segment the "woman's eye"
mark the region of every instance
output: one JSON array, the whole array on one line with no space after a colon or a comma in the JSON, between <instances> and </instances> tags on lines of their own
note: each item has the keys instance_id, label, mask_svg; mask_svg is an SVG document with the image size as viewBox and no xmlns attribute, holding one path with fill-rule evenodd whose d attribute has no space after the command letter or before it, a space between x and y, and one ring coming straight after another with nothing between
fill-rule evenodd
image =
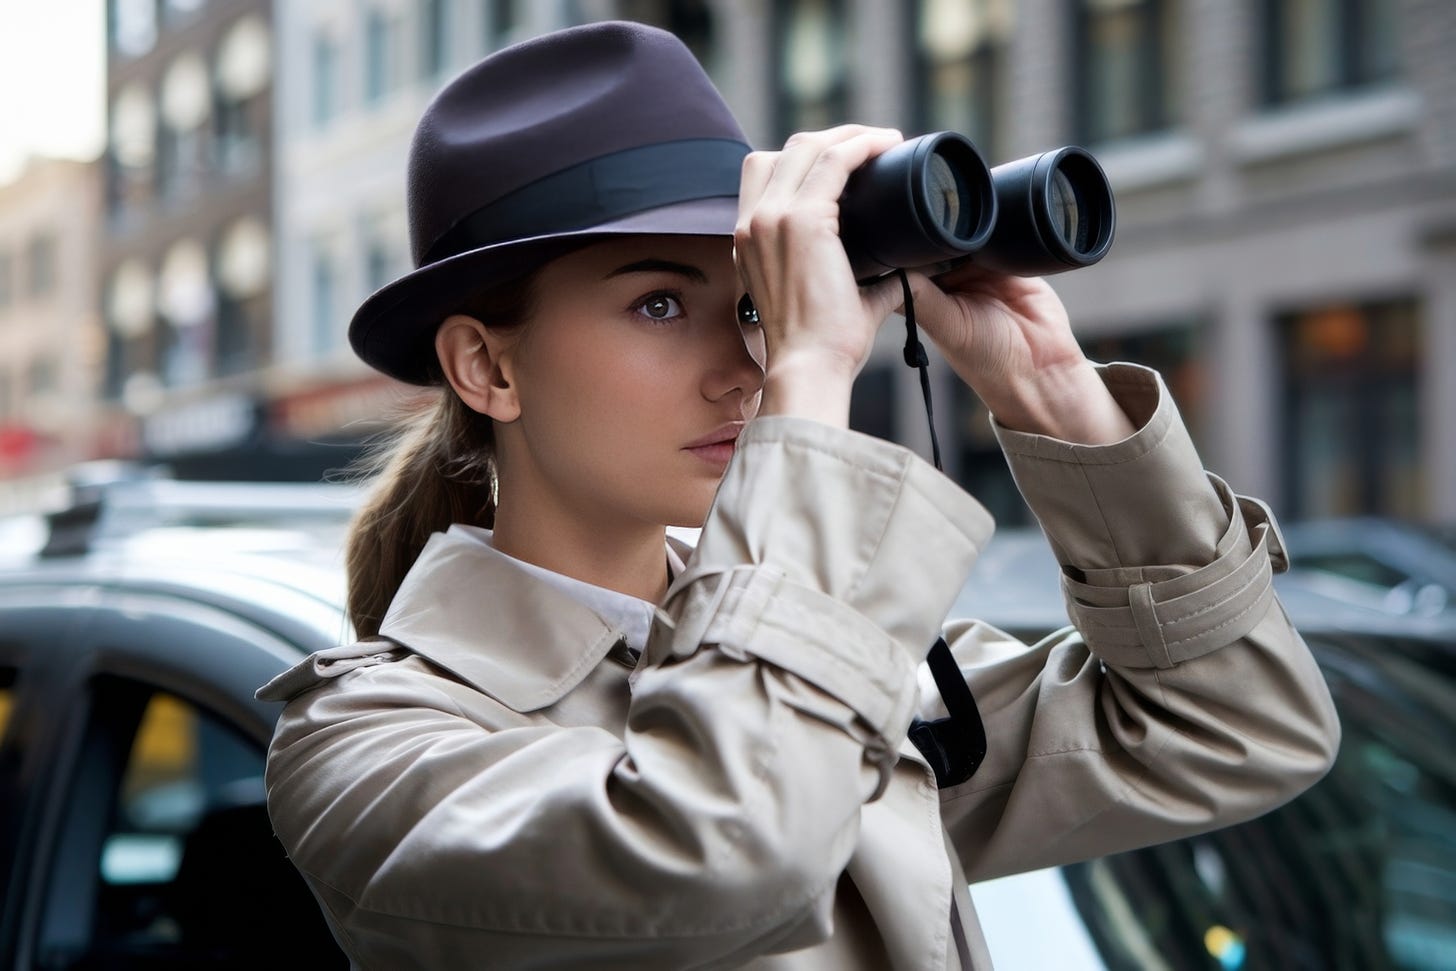
<instances>
[{"instance_id":1,"label":"woman's eye","mask_svg":"<svg viewBox=\"0 0 1456 971\"><path fill-rule=\"evenodd\" d=\"M749 294L745 293L740 299L737 305L737 314L739 322L746 326L757 326L760 322L759 314Z\"/></svg>"},{"instance_id":2,"label":"woman's eye","mask_svg":"<svg viewBox=\"0 0 1456 971\"><path fill-rule=\"evenodd\" d=\"M638 304L638 311L652 320L668 320L682 315L683 311L679 300L674 296L667 294L655 294L646 298Z\"/></svg>"}]
</instances>

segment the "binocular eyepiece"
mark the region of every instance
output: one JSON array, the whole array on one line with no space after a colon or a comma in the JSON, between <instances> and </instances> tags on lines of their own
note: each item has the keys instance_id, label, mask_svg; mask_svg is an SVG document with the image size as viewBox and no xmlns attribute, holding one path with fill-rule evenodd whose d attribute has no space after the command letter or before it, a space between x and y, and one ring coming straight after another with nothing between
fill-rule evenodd
<instances>
[{"instance_id":1,"label":"binocular eyepiece","mask_svg":"<svg viewBox=\"0 0 1456 971\"><path fill-rule=\"evenodd\" d=\"M909 139L871 160L851 175L840 201L840 235L856 278L865 281L897 269L918 269L934 275L967 260L1014 276L1044 276L1097 263L1111 247L1115 223L1114 199L1106 175L1092 154L1072 145L989 168L971 141L956 132L936 132Z\"/></svg>"}]
</instances>

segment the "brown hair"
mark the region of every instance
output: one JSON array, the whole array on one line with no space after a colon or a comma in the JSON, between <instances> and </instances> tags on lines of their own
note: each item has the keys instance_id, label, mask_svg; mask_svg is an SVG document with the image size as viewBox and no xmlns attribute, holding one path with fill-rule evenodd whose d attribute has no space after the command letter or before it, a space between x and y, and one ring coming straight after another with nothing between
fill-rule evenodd
<instances>
[{"instance_id":1,"label":"brown hair","mask_svg":"<svg viewBox=\"0 0 1456 971\"><path fill-rule=\"evenodd\" d=\"M492 419L469 408L449 384L436 376L442 386L425 393L405 418L351 468L350 475L370 482L367 498L351 524L346 544L347 610L357 638L375 637L387 609L429 537L457 522L492 529L496 506L495 446ZM514 327L525 323L532 309L534 273L474 295L458 310L492 326Z\"/></svg>"}]
</instances>

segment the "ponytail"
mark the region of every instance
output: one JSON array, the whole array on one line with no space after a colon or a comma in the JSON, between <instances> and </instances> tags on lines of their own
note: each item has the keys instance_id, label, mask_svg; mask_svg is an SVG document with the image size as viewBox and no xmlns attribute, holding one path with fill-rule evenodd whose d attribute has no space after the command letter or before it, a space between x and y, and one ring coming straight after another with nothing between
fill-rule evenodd
<instances>
[{"instance_id":1,"label":"ponytail","mask_svg":"<svg viewBox=\"0 0 1456 971\"><path fill-rule=\"evenodd\" d=\"M380 449L366 455L353 470L372 482L367 498L353 520L346 543L347 612L358 639L375 636L392 599L431 535L459 523L493 529L496 506L496 460L492 419L469 408L443 379L412 417L406 418ZM533 274L474 296L458 311L494 325L516 326L525 321L531 311Z\"/></svg>"},{"instance_id":2,"label":"ponytail","mask_svg":"<svg viewBox=\"0 0 1456 971\"><path fill-rule=\"evenodd\" d=\"M494 436L490 418L471 410L448 385L436 392L436 400L405 423L388 451L371 460L379 471L367 498L352 524L345 549L348 582L347 611L358 638L375 636L391 600L430 536L458 522L492 529L495 510Z\"/></svg>"}]
</instances>

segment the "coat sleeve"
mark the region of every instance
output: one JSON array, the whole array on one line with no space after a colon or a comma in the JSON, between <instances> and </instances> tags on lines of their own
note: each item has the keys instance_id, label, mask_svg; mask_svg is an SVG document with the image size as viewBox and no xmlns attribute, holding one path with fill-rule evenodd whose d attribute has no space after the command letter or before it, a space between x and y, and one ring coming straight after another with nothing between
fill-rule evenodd
<instances>
[{"instance_id":1,"label":"coat sleeve","mask_svg":"<svg viewBox=\"0 0 1456 971\"><path fill-rule=\"evenodd\" d=\"M687 568L670 589L634 677L624 737L596 726L551 724L501 707L488 727L453 704L443 676L427 691L385 663L366 665L294 698L279 721L267 766L269 805L278 835L325 905L343 942L366 966L678 968L733 967L759 954L808 946L829 936L835 884L857 844L860 808L883 787L917 704L916 671L992 526L984 509L910 452L875 439L801 420L765 417L745 430Z\"/></svg>"},{"instance_id":2,"label":"coat sleeve","mask_svg":"<svg viewBox=\"0 0 1456 971\"><path fill-rule=\"evenodd\" d=\"M981 708L990 750L973 779L942 793L943 815L968 877L973 881L1113 853L1236 823L1273 809L1314 783L1329 769L1339 742L1339 725L1324 678L1272 589L1271 574L1287 565L1275 521L1264 503L1235 495L1223 481L1205 472L1160 376L1146 368L1120 364L1101 368L1104 379L1139 430L1130 438L1108 446L1080 446L996 427L1016 480L1062 567L1062 588L1071 626L1027 649L1000 631L970 620L949 624L946 635ZM945 714L936 697L924 714Z\"/></svg>"}]
</instances>

